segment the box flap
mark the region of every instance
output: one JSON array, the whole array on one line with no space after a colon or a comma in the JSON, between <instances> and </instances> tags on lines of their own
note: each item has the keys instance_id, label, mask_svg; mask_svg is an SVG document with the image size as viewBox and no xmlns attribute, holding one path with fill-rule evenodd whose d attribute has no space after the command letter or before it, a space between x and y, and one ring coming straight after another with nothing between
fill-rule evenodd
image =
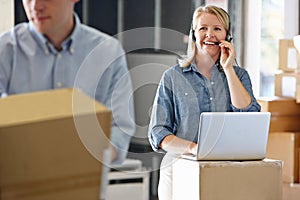
<instances>
[{"instance_id":1,"label":"box flap","mask_svg":"<svg viewBox=\"0 0 300 200\"><path fill-rule=\"evenodd\" d=\"M107 108L98 102L76 89L68 88L67 89L53 90L49 90L45 91L22 94L12 95L2 99L0 99L0 108L1 112L0 119L0 127L4 127L21 124L50 120L60 118L65 118L71 116L85 115L86 114L100 112L110 112Z\"/></svg>"}]
</instances>

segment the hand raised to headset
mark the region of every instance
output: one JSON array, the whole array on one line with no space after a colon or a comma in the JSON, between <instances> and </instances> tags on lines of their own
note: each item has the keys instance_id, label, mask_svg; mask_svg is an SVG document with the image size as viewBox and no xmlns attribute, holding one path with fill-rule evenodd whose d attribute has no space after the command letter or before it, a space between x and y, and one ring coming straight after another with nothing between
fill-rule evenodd
<instances>
[{"instance_id":1,"label":"hand raised to headset","mask_svg":"<svg viewBox=\"0 0 300 200\"><path fill-rule=\"evenodd\" d=\"M220 44L219 44L221 51L220 59L220 63L224 70L228 69L232 67L233 67L234 62L236 55L234 47L232 43L225 40L220 40Z\"/></svg>"}]
</instances>

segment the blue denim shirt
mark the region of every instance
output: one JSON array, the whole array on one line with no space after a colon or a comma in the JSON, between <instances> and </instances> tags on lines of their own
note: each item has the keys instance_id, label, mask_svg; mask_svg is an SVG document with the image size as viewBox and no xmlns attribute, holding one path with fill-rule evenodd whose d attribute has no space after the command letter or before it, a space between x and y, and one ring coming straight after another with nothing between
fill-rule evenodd
<instances>
[{"instance_id":1,"label":"blue denim shirt","mask_svg":"<svg viewBox=\"0 0 300 200\"><path fill-rule=\"evenodd\" d=\"M253 94L251 80L246 70L237 66L233 66L238 77L250 95L252 100L251 104L247 107L243 109L238 109L232 105L228 86L226 76L219 64L219 62L212 67L210 80L208 79L200 73L197 67L193 64L188 67L184 68L177 65L165 71L160 82L154 101L148 133L149 140L153 150L160 152L165 152L158 147L162 140L168 135L173 134L181 138L191 141L197 142L197 137L199 126L199 120L201 112L208 112L212 111L217 112L239 112L260 111L261 107L257 102Z\"/></svg>"},{"instance_id":2,"label":"blue denim shirt","mask_svg":"<svg viewBox=\"0 0 300 200\"><path fill-rule=\"evenodd\" d=\"M126 157L131 137L135 131L133 101L130 101L132 93L132 88L130 76L128 71L125 53L120 43L112 37L97 30L87 26L81 23L77 15L75 13L75 27L71 35L63 42L61 51L57 51L47 38L35 30L32 22L19 24L9 31L1 35L0 40L0 93L5 93L9 95L23 93L45 90L73 87L77 88L94 98L112 110L113 118L111 130L111 140L118 152L118 157L112 164L120 164Z\"/></svg>"}]
</instances>

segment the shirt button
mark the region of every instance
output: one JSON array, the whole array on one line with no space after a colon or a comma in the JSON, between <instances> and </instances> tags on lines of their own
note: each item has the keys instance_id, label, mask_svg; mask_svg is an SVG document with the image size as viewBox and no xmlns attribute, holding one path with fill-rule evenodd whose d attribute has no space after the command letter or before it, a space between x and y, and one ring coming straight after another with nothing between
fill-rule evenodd
<instances>
[{"instance_id":1,"label":"shirt button","mask_svg":"<svg viewBox=\"0 0 300 200\"><path fill-rule=\"evenodd\" d=\"M58 55L57 53L57 58L60 59L62 57L60 53Z\"/></svg>"},{"instance_id":2,"label":"shirt button","mask_svg":"<svg viewBox=\"0 0 300 200\"><path fill-rule=\"evenodd\" d=\"M61 82L57 82L57 87L62 87L62 83Z\"/></svg>"},{"instance_id":3,"label":"shirt button","mask_svg":"<svg viewBox=\"0 0 300 200\"><path fill-rule=\"evenodd\" d=\"M212 80L211 85L214 85L214 82Z\"/></svg>"},{"instance_id":4,"label":"shirt button","mask_svg":"<svg viewBox=\"0 0 300 200\"><path fill-rule=\"evenodd\" d=\"M214 100L213 99L213 97L210 97L210 101Z\"/></svg>"}]
</instances>

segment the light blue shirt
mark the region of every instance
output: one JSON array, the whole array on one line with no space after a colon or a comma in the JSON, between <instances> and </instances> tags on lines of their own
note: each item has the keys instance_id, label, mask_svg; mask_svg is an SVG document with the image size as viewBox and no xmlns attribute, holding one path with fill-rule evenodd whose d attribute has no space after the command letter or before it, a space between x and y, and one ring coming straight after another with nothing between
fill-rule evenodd
<instances>
[{"instance_id":1,"label":"light blue shirt","mask_svg":"<svg viewBox=\"0 0 300 200\"><path fill-rule=\"evenodd\" d=\"M77 15L74 15L76 25L71 35L63 42L61 51L57 51L48 39L35 30L31 22L27 23L22 23L16 26L10 31L3 34L0 39L0 93L14 94L38 91L71 87L78 88L84 92L97 100L112 110L113 118L111 133L111 140L118 152L118 159L112 164L119 164L125 159L131 138L135 131L131 80L129 74L124 50L121 45L116 39L88 26L81 24Z\"/></svg>"},{"instance_id":2,"label":"light blue shirt","mask_svg":"<svg viewBox=\"0 0 300 200\"><path fill-rule=\"evenodd\" d=\"M165 71L160 82L154 101L148 134L149 140L153 150L160 152L165 152L158 147L162 140L168 135L173 134L181 138L191 141L197 142L199 125L200 114L203 112L237 112L260 111L261 107L257 102L253 94L250 78L246 70L236 66L234 68L238 77L250 95L252 100L251 104L246 108L242 109L238 109L232 105L227 80L225 74L218 63L213 66L210 75L210 79L208 79L200 73L197 67L193 64L185 68L183 68L177 65Z\"/></svg>"}]
</instances>

